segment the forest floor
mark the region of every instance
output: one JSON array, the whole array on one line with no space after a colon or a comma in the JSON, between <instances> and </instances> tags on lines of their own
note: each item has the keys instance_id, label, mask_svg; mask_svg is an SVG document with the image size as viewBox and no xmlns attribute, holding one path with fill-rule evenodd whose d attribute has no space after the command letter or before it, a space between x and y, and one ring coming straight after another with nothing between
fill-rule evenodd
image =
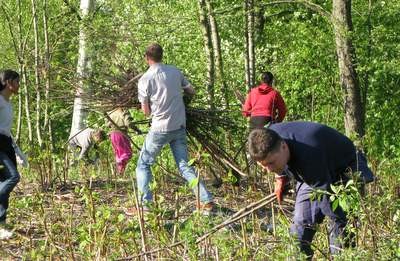
<instances>
[{"instance_id":1,"label":"forest floor","mask_svg":"<svg viewBox=\"0 0 400 261\"><path fill-rule=\"evenodd\" d=\"M44 191L38 182L33 182L23 178L11 196L8 219L8 226L15 234L10 240L0 241L0 256L2 260L41 260L45 259L66 260L134 260L138 259L159 260L280 260L302 259L294 241L288 234L293 208L293 195L289 195L286 202L280 207L276 204L272 203L229 225L222 228L202 242L196 242L200 237L228 219L238 211L271 194L273 184L271 179L264 176L242 180L239 187L225 182L218 188L211 186L212 181L206 180L207 186L213 194L217 209L209 216L204 216L195 210L196 200L189 187L180 179L175 176L162 175L155 178L154 193L154 209L146 218L142 227L137 217L129 217L124 214L124 209L135 205L133 185L133 178L128 176L106 177L104 172L98 175L71 178L65 183L59 183ZM370 249L386 243L388 238L395 240L400 237L394 228L386 227L377 219L375 225L365 224L358 228L357 237L359 251L350 250L344 254L352 259L359 256L372 257L373 253ZM329 246L326 234L327 221L320 228L313 243L316 259L330 259ZM382 230L383 238L374 237L373 232L378 227ZM393 248L388 255L393 256L396 251L396 241L390 244ZM144 250L153 252L143 257ZM338 260L351 260L346 258Z\"/></svg>"}]
</instances>

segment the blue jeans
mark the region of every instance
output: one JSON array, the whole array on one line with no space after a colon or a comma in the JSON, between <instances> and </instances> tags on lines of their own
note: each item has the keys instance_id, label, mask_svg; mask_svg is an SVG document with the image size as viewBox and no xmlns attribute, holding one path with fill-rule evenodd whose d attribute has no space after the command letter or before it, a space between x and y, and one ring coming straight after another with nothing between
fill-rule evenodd
<instances>
[{"instance_id":1,"label":"blue jeans","mask_svg":"<svg viewBox=\"0 0 400 261\"><path fill-rule=\"evenodd\" d=\"M182 128L177 130L166 132L158 132L150 131L147 135L138 159L136 171L137 183L140 202L152 202L152 194L149 188L149 185L152 180L152 176L151 167L154 163L156 158L165 144L169 144L180 173L189 183L193 180L197 178L194 168L188 165L188 158L186 134L186 130ZM203 182L199 181L200 195L199 195L201 203L207 203L213 200L212 195L207 190ZM195 193L197 191L197 187L194 190Z\"/></svg>"},{"instance_id":2,"label":"blue jeans","mask_svg":"<svg viewBox=\"0 0 400 261\"><path fill-rule=\"evenodd\" d=\"M347 235L345 229L347 222L346 214L339 206L333 211L331 204L327 195L323 195L321 200L316 199L311 201L310 197L313 189L305 183L297 182L296 189L297 193L296 198L293 222L290 229L291 234L295 235L299 241L300 248L310 259L313 254L311 247L311 243L316 232L316 225L322 223L325 216L329 217L330 221L329 233L330 249L332 254L338 253L342 248L347 246L348 243L346 239Z\"/></svg>"},{"instance_id":3,"label":"blue jeans","mask_svg":"<svg viewBox=\"0 0 400 261\"><path fill-rule=\"evenodd\" d=\"M9 203L9 197L11 192L20 180L20 175L16 169L15 158L15 154L13 160L4 152L0 151L0 165L4 166L0 171L0 222L5 222L6 218L7 211Z\"/></svg>"}]
</instances>

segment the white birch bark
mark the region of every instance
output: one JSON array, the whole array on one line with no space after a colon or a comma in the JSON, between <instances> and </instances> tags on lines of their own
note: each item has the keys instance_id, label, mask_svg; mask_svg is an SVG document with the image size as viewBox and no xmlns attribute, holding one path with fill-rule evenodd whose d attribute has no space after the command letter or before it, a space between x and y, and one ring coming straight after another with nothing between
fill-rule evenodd
<instances>
[{"instance_id":1,"label":"white birch bark","mask_svg":"<svg viewBox=\"0 0 400 261\"><path fill-rule=\"evenodd\" d=\"M208 18L210 25L211 36L214 53L215 63L216 67L218 70L219 75L222 85L222 91L224 99L224 104L226 108L229 108L229 104L228 89L225 78L223 63L221 47L221 43L218 29L218 25L213 12L213 3L209 0L205 0L208 11Z\"/></svg>"},{"instance_id":2,"label":"white birch bark","mask_svg":"<svg viewBox=\"0 0 400 261\"><path fill-rule=\"evenodd\" d=\"M203 36L204 48L207 60L207 89L209 100L209 104L212 109L215 107L214 100L215 89L214 91L215 73L214 52L212 42L209 21L208 22L207 9L205 0L198 0L199 8L200 22L202 30Z\"/></svg>"},{"instance_id":3,"label":"white birch bark","mask_svg":"<svg viewBox=\"0 0 400 261\"><path fill-rule=\"evenodd\" d=\"M40 120L41 112L41 98L40 87L39 66L39 42L38 23L36 6L36 2L37 1L33 0L31 1L32 5L33 25L34 29L35 57L35 79L36 101L36 134L38 143L41 148L43 144L43 143L41 135Z\"/></svg>"},{"instance_id":4,"label":"white birch bark","mask_svg":"<svg viewBox=\"0 0 400 261\"><path fill-rule=\"evenodd\" d=\"M89 54L90 53L88 45L88 29L86 24L88 16L92 11L96 0L81 0L80 6L81 16L81 21L79 39L79 54L77 68L77 72L78 84L76 90L76 95L74 101L73 113L72 122L70 133L70 138L74 135L80 130L86 127L87 111L85 107L85 103L81 96L89 90L86 79L89 77L91 69L91 58Z\"/></svg>"},{"instance_id":5,"label":"white birch bark","mask_svg":"<svg viewBox=\"0 0 400 261\"><path fill-rule=\"evenodd\" d=\"M249 75L246 77L248 80L248 85L249 91L255 84L255 55L254 34L254 0L246 0L246 15L247 19L246 22L247 31L246 29L247 37L247 45L248 45L246 49L248 51L248 55L245 57L249 58L247 63L248 67L247 71Z\"/></svg>"}]
</instances>

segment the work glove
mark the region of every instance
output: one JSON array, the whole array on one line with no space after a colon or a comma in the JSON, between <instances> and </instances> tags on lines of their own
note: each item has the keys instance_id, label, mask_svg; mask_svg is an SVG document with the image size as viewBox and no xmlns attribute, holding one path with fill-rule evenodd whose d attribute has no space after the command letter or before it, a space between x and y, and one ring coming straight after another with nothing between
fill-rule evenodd
<instances>
[{"instance_id":1,"label":"work glove","mask_svg":"<svg viewBox=\"0 0 400 261\"><path fill-rule=\"evenodd\" d=\"M285 191L286 185L288 184L289 180L290 179L286 176L278 176L278 174L275 178L275 190L274 192L277 198L279 204L281 204L281 203L283 199L283 195Z\"/></svg>"}]
</instances>

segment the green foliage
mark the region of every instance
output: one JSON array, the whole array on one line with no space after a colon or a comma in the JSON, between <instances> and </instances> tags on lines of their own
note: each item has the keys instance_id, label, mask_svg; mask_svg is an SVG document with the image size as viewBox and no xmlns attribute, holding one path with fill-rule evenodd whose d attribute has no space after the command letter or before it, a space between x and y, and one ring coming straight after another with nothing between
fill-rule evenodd
<instances>
[{"instance_id":1,"label":"green foliage","mask_svg":"<svg viewBox=\"0 0 400 261\"><path fill-rule=\"evenodd\" d=\"M48 0L48 10L42 8L43 1L34 1L38 6L39 29L41 110L47 103L52 124L52 140L43 125L44 115L39 115L39 124L45 140L43 148L39 148L36 136L36 93L34 83L34 44L30 1L6 1L2 2L0 29L2 44L0 48L0 67L19 69L22 64L27 71L27 86L21 86L20 96L13 97L14 110L18 116L18 97L22 104L21 119L20 146L30 157L30 169L20 169L23 179L11 198L10 219L15 223L16 239L2 244L1 257L33 260L54 259L116 259L141 252L140 227L136 219L130 219L121 213L121 206L133 205L132 185L126 176L115 176L112 151L108 142L101 144L101 161L97 167L82 164L71 168L65 164L65 147L69 134L75 90L80 28L79 1ZM362 93L365 97L366 134L361 144L368 154L372 168L379 179L378 183L367 186L367 196L361 199L355 182L334 186L329 196L335 208L339 206L348 211L351 220L360 219L360 225L350 227L360 235L357 248L345 250L338 260L393 260L400 257L400 220L400 205L398 193L400 159L400 123L398 109L400 105L399 22L400 2L396 0L372 1L371 11L367 1L352 1L354 31L351 35L357 57L357 67ZM343 92L340 88L333 31L329 20L301 4L272 4L256 1L257 21L265 20L263 27L256 27L256 75L265 70L272 71L276 77L276 86L282 94L288 107L287 120L311 120L323 122L344 132ZM110 76L119 76L123 70L145 71L147 67L143 60L144 49L151 42L160 42L165 50L165 63L178 65L196 88L197 95L192 104L207 108L207 91L205 85L207 68L198 14L198 2L189 0L175 1L142 0L138 1L107 0L98 1L94 12L85 23L91 28L88 32L92 61L92 81L95 91L100 92L111 83ZM171 226L176 228L174 241L186 240L182 249L163 252L159 256L171 259L213 259L207 254L207 246L218 250L221 259L276 260L301 259L294 241L287 232L289 224L280 220L274 236L267 232L258 232L257 225L245 221L238 230L228 228L213 235L206 246L194 244L196 238L221 220L217 218L204 218L186 213L193 204L192 190L197 184L197 179L187 186L174 176L170 177L167 172L176 173L175 161L169 150L165 148L159 158L160 165L153 165L154 178L152 185L156 200L153 213L146 225L147 245L152 249L166 246L173 242ZM241 145L246 135L246 122L240 114L240 107L232 91L237 89L246 94L244 70L244 20L243 1L212 0L221 39L222 54L231 107L227 108L239 128L228 133L215 130L214 138L234 153ZM48 14L50 51L50 95L47 101L44 97L44 34L42 21L45 10ZM193 163L202 175L208 168L221 172L210 155L198 148L192 152ZM226 204L241 207L249 203L228 190L219 190L214 193L217 199L230 199ZM87 125L101 127L104 123L104 119L91 110ZM169 223L163 219L170 218L176 204L187 220L177 219ZM253 185L262 192L266 189L258 184L250 184L240 192L250 198L254 195ZM217 108L222 104L221 78L215 83ZM29 141L25 97L29 103L28 109L31 117L33 139ZM133 177L138 153L135 149L126 174ZM236 183L236 178L230 170L220 176L227 183ZM312 1L330 13L332 1ZM317 247L326 248L326 240L321 236L316 241ZM132 136L134 141L140 148L144 136ZM131 110L135 120L145 119L141 113ZM21 256L15 257L9 252L19 248ZM176 191L179 201L174 203L175 193L164 192ZM316 259L323 259L323 255L317 252ZM13 134L17 133L15 120ZM145 131L148 126L139 126Z\"/></svg>"},{"instance_id":2,"label":"green foliage","mask_svg":"<svg viewBox=\"0 0 400 261\"><path fill-rule=\"evenodd\" d=\"M331 185L332 193L329 198L332 204L333 211L339 206L347 213L358 213L360 209L359 203L360 201L360 197L359 192L353 179L351 179L345 184L335 185Z\"/></svg>"}]
</instances>

